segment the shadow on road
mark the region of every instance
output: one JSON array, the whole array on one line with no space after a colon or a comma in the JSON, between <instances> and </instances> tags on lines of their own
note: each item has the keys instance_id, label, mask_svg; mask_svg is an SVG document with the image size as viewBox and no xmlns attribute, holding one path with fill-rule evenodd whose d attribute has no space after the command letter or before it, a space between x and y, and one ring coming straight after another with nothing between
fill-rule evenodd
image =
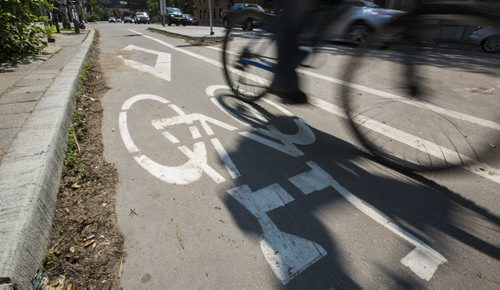
<instances>
[{"instance_id":1,"label":"shadow on road","mask_svg":"<svg viewBox=\"0 0 500 290\"><path fill-rule=\"evenodd\" d=\"M277 281L275 286L290 289L327 289L336 288L357 289L367 285L376 286L384 285L389 288L420 288L430 285L398 262L403 258L399 250L390 248L390 244L385 245L383 241L373 242L380 235L399 239L386 229L349 204L339 192L330 186L305 195L290 179L311 169L306 163L312 161L365 203L443 255L447 260L448 267L439 266L435 275L444 272L448 279L464 278L458 272L470 270L483 273L477 282L487 288L495 285L494 267L489 268L484 264L491 258L497 261L500 257L500 220L499 216L452 191L418 175L404 174L390 170L374 162L365 154L349 143L314 128L310 128L317 140L309 146L297 146L305 155L295 157L277 151L248 138L242 138L237 149L228 153L235 164L246 164L239 169L241 175L228 190L247 186L254 192L278 183L294 200L281 197L285 204L265 213L279 231L309 240L321 246L328 253L283 286ZM263 228L268 226L261 217L250 211L260 204L270 207L273 196L267 197L260 195L260 201L250 193L238 195L225 194L224 202L238 225L245 233L263 238L267 234ZM218 95L219 104L253 126L249 132L268 139L259 130L273 126L285 134L297 134L296 118L272 113L262 106L252 104L252 108L271 121L263 122L244 106L239 106L226 95ZM349 239L356 241L352 245L339 244ZM371 269L368 276L358 273L363 269ZM414 249L412 245L401 240L399 244ZM357 281L352 277L362 275L364 281ZM311 184L321 187L319 181L312 180ZM465 258L468 269L458 269L463 266ZM342 251L346 248L354 249L353 253ZM246 205L241 201L248 197Z\"/></svg>"}]
</instances>

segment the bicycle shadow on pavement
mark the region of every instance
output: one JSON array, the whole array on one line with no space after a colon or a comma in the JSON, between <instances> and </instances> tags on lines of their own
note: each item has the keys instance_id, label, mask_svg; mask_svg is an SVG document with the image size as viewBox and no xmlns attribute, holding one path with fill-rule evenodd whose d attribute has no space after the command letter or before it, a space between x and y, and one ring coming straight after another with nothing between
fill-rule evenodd
<instances>
[{"instance_id":1,"label":"bicycle shadow on pavement","mask_svg":"<svg viewBox=\"0 0 500 290\"><path fill-rule=\"evenodd\" d=\"M276 287L290 289L363 288L383 285L388 288L452 287L460 284L464 272L481 273L473 277L467 276L473 286L492 287L496 278L494 268L484 265L500 260L500 250L498 243L500 236L500 218L486 209L438 184L421 176L396 172L372 161L369 156L345 141L309 126L315 136L315 141L312 145L297 146L305 155L295 157L279 152L249 138L240 138L238 148L228 153L235 164L246 164L239 168L240 176L223 196L224 205L229 209L236 224L247 234L261 236L261 247L269 265L276 276ZM438 266L430 282L424 281L399 261L416 247L402 239L355 207L340 193L339 188L343 188L380 214L445 257L447 261ZM285 243L298 241L289 234L309 241L319 248L319 258L304 263L300 269L298 261L288 269L279 269L286 265L287 253L278 253L282 249L289 250L286 245L276 246L276 243ZM272 114L262 107L254 103L253 108L270 120L270 124L285 134L294 134L298 131L294 117ZM268 126L243 107L239 106L232 111L253 126L249 133L265 137L259 130ZM315 164L338 183L341 187L322 187L322 181L311 177L311 164ZM223 107L230 109L231 105L225 102L226 95L217 97ZM276 195L277 187L283 190ZM259 206L265 209L258 213ZM467 265L462 264L467 258Z\"/></svg>"}]
</instances>

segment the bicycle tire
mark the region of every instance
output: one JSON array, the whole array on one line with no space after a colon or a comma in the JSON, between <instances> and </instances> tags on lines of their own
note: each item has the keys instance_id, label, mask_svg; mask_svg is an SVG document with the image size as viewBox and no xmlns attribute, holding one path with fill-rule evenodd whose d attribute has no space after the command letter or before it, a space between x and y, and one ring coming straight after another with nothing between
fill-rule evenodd
<instances>
[{"instance_id":1,"label":"bicycle tire","mask_svg":"<svg viewBox=\"0 0 500 290\"><path fill-rule=\"evenodd\" d=\"M397 170L417 172L438 171L469 165L495 157L493 149L500 138L498 117L499 110L495 107L487 115L493 119L491 127L497 125L496 131L489 128L475 131L474 125L457 119L463 111L453 109L458 106L457 102L450 102L452 109L440 107L445 103L440 94L445 95L449 93L433 89L430 80L431 76L421 72L426 69L434 70L431 64L421 60L430 53L424 53L421 41L417 41L422 28L428 33L432 27L430 19L442 17L448 21L461 22L468 25L473 24L472 19L478 24L494 25L498 23L495 18L475 11L468 6L429 5L394 21L372 35L365 44L357 48L345 67L343 76L344 84L341 90L341 101L351 130L358 141L379 162ZM401 88L397 94L376 89L372 90L362 84L366 76L361 74L368 72L373 57L381 58L381 54L399 56L400 61L384 59L384 63L401 67L403 74L394 76L392 80L386 76L377 78L383 86L384 80L395 82L401 86L391 84L388 88ZM486 130L484 134L480 135L480 130Z\"/></svg>"},{"instance_id":2,"label":"bicycle tire","mask_svg":"<svg viewBox=\"0 0 500 290\"><path fill-rule=\"evenodd\" d=\"M276 54L274 34L265 29L249 31L243 31L240 27L241 24L245 24L249 21L259 21L265 25L272 23L273 19L269 15L256 11L251 10L233 14L229 21L224 40L222 50L222 56L223 72L226 82L233 92L234 96L246 102L254 102L266 94L273 78L274 74L268 67L270 62L276 62ZM261 64L265 69L243 62L242 59ZM247 40L246 44L241 45L241 41L245 42Z\"/></svg>"}]
</instances>

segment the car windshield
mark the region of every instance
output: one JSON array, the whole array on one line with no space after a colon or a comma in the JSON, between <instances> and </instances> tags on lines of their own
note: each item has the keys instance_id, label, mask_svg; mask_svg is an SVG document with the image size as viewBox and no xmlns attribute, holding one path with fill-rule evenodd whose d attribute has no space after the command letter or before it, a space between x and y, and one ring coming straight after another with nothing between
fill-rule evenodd
<instances>
[{"instance_id":1,"label":"car windshield","mask_svg":"<svg viewBox=\"0 0 500 290\"><path fill-rule=\"evenodd\" d=\"M137 12L136 15L139 16L146 16L148 15L144 12Z\"/></svg>"},{"instance_id":2,"label":"car windshield","mask_svg":"<svg viewBox=\"0 0 500 290\"><path fill-rule=\"evenodd\" d=\"M262 12L265 12L263 8L261 6L254 4L247 4L246 7L249 8L253 8L258 10Z\"/></svg>"},{"instance_id":3,"label":"car windshield","mask_svg":"<svg viewBox=\"0 0 500 290\"><path fill-rule=\"evenodd\" d=\"M360 1L362 2L367 6L365 7L374 8L380 8L379 6L372 2L368 1Z\"/></svg>"},{"instance_id":4,"label":"car windshield","mask_svg":"<svg viewBox=\"0 0 500 290\"><path fill-rule=\"evenodd\" d=\"M345 3L354 7L374 8L380 8L379 6L374 3L370 1L360 0L346 0Z\"/></svg>"},{"instance_id":5,"label":"car windshield","mask_svg":"<svg viewBox=\"0 0 500 290\"><path fill-rule=\"evenodd\" d=\"M168 8L168 13L181 13L181 10L178 8Z\"/></svg>"},{"instance_id":6,"label":"car windshield","mask_svg":"<svg viewBox=\"0 0 500 290\"><path fill-rule=\"evenodd\" d=\"M186 14L184 15L188 18L192 18L194 17L190 14Z\"/></svg>"}]
</instances>

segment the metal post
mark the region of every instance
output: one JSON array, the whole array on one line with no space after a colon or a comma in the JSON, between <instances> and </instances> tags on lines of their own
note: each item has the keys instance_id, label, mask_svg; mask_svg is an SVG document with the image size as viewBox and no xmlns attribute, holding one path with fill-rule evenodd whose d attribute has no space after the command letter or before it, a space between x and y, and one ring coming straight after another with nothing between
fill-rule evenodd
<instances>
[{"instance_id":1,"label":"metal post","mask_svg":"<svg viewBox=\"0 0 500 290\"><path fill-rule=\"evenodd\" d=\"M165 16L166 4L166 0L159 0L160 2L160 15L162 23L162 24L165 28Z\"/></svg>"},{"instance_id":2,"label":"metal post","mask_svg":"<svg viewBox=\"0 0 500 290\"><path fill-rule=\"evenodd\" d=\"M212 16L213 18L211 4L211 0L208 0L208 6L209 14L210 30L210 35L214 35L213 29Z\"/></svg>"}]
</instances>

